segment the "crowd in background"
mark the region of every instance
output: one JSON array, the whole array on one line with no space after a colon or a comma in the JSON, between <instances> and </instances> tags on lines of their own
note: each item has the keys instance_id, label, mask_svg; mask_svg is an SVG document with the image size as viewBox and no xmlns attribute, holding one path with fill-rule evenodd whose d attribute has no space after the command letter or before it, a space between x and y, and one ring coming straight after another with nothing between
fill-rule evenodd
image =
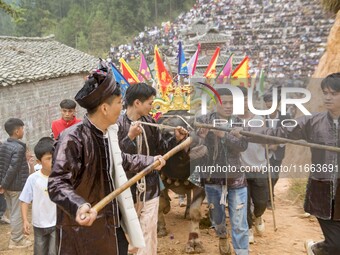
<instances>
[{"instance_id":1,"label":"crowd in background","mask_svg":"<svg viewBox=\"0 0 340 255\"><path fill-rule=\"evenodd\" d=\"M315 0L310 1L302 0L298 1L290 0L252 0L248 1L236 0L199 0L189 12L183 13L172 23L165 22L162 27L147 27L128 44L111 47L109 55L115 64L122 57L128 61L138 58L141 51L148 57L148 61L153 61L153 49L155 44L161 47L163 53L170 57L176 56L178 47L177 42L180 40L184 41L184 47L191 44L188 33L196 22L202 20L206 25L206 29L213 28L217 29L220 33L228 36L228 40L222 49L241 55L248 55L252 61L250 66L264 68L270 77L310 77L325 49L326 40L331 26L334 22L322 9L319 2Z\"/></svg>"}]
</instances>

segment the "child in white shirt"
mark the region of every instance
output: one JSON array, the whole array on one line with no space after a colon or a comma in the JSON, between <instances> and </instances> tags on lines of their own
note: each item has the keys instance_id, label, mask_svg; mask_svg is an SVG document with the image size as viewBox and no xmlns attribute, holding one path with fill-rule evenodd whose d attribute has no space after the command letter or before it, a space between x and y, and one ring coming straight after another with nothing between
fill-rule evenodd
<instances>
[{"instance_id":1,"label":"child in white shirt","mask_svg":"<svg viewBox=\"0 0 340 255\"><path fill-rule=\"evenodd\" d=\"M56 232L55 228L56 224L56 205L50 200L47 189L48 177L51 172L52 160L53 144L54 140L49 137L43 137L38 142L34 149L38 163L42 165L41 170L35 172L28 177L22 192L20 196L22 216L24 225L24 233L30 235L30 224L28 220L28 211L29 205L32 201L32 220L34 231L34 255L56 255Z\"/></svg>"}]
</instances>

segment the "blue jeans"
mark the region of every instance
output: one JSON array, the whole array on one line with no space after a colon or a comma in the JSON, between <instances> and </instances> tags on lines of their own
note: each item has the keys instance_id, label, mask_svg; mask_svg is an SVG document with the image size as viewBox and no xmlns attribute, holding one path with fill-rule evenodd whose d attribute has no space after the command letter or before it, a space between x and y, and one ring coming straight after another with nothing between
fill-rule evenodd
<instances>
[{"instance_id":1,"label":"blue jeans","mask_svg":"<svg viewBox=\"0 0 340 255\"><path fill-rule=\"evenodd\" d=\"M241 187L243 188L228 189L227 200L228 198L228 207L231 226L232 231L231 232L233 246L236 254L239 255L244 255L248 254L249 245L248 238L247 210L247 187ZM220 203L222 195L222 185L206 184L205 189L209 206L210 219L212 223L215 228L216 234L220 237L226 237L227 231L226 224L226 220L225 205Z\"/></svg>"},{"instance_id":2,"label":"blue jeans","mask_svg":"<svg viewBox=\"0 0 340 255\"><path fill-rule=\"evenodd\" d=\"M34 227L34 255L57 255L56 236L56 227L42 228L40 228Z\"/></svg>"}]
</instances>

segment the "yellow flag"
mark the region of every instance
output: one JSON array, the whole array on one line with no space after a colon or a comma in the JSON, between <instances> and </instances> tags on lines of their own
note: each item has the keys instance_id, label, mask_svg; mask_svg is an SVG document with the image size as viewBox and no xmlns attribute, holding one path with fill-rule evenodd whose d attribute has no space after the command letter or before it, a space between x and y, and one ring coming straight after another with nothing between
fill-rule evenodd
<instances>
[{"instance_id":1,"label":"yellow flag","mask_svg":"<svg viewBox=\"0 0 340 255\"><path fill-rule=\"evenodd\" d=\"M247 55L237 67L232 74L231 84L237 86L244 86L249 87L249 75L248 70L249 72L249 59Z\"/></svg>"}]
</instances>

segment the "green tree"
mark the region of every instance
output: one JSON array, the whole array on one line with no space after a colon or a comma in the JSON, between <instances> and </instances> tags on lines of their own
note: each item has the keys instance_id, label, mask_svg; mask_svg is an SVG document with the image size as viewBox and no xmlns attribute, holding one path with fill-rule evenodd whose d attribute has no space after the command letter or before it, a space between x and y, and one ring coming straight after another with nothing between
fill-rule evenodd
<instances>
[{"instance_id":1,"label":"green tree","mask_svg":"<svg viewBox=\"0 0 340 255\"><path fill-rule=\"evenodd\" d=\"M110 35L110 23L105 19L104 18L102 9L98 8L94 16L90 19L89 28L89 34L88 38L89 44L89 49L90 53L96 56L106 58L107 53L109 49L111 40Z\"/></svg>"},{"instance_id":2,"label":"green tree","mask_svg":"<svg viewBox=\"0 0 340 255\"><path fill-rule=\"evenodd\" d=\"M22 16L24 12L24 9L18 7L11 4L8 4L6 3L2 0L0 0L0 10L2 10L7 14L11 16L13 18L16 23L24 21L24 18L23 20Z\"/></svg>"},{"instance_id":3,"label":"green tree","mask_svg":"<svg viewBox=\"0 0 340 255\"><path fill-rule=\"evenodd\" d=\"M94 1L90 0L8 0L5 1L16 1L21 9L14 9L9 5L4 3L4 0L0 0L0 14L6 10L8 14L15 15L15 10L25 10L21 17L26 20L20 24L10 24L10 15L0 15L0 33L4 35L31 36L42 36L53 33L55 34L58 41L93 54L105 57L111 44L116 45L128 43L146 26L160 25L160 22L170 20L170 16L174 18L180 13L190 8L196 0L98 0ZM155 12L157 8L158 18L157 23L155 20Z\"/></svg>"},{"instance_id":4,"label":"green tree","mask_svg":"<svg viewBox=\"0 0 340 255\"><path fill-rule=\"evenodd\" d=\"M77 46L77 41L80 34L81 32L86 38L87 32L87 28L85 16L81 6L74 4L69 11L66 17L62 18L59 22L58 26L56 28L55 32L57 40L58 40L72 47L76 48Z\"/></svg>"},{"instance_id":5,"label":"green tree","mask_svg":"<svg viewBox=\"0 0 340 255\"><path fill-rule=\"evenodd\" d=\"M15 23L10 19L13 19L2 10L0 10L0 35L15 35Z\"/></svg>"},{"instance_id":6,"label":"green tree","mask_svg":"<svg viewBox=\"0 0 340 255\"><path fill-rule=\"evenodd\" d=\"M25 13L23 17L26 21L16 25L16 30L18 35L25 36L35 36L39 37L50 33L54 31L54 27L57 25L57 21L51 12L48 7L48 1L38 0L34 1L28 0L21 0L21 6L26 9Z\"/></svg>"},{"instance_id":7,"label":"green tree","mask_svg":"<svg viewBox=\"0 0 340 255\"><path fill-rule=\"evenodd\" d=\"M76 48L84 52L88 52L89 48L89 47L86 36L85 35L82 31L80 32L79 33L79 34L77 38L78 38L76 46Z\"/></svg>"}]
</instances>

